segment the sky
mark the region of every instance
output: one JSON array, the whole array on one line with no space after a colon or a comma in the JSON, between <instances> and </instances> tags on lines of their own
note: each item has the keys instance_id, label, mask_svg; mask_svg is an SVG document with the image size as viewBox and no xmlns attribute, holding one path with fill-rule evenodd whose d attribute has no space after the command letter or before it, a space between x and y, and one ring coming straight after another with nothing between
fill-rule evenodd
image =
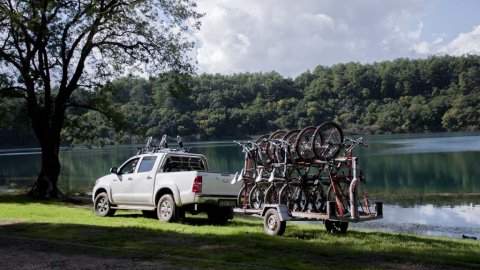
<instances>
[{"instance_id":1,"label":"sky","mask_svg":"<svg viewBox=\"0 0 480 270\"><path fill-rule=\"evenodd\" d=\"M196 45L194 56L197 62L198 73L212 73L229 74L247 72L265 72L276 71L284 76L293 78L308 70L312 70L319 65L330 66L335 64L351 62L370 63L405 57L416 59L436 55L451 55L480 54L480 0L197 0L198 11L205 13L200 30L194 34Z\"/></svg>"}]
</instances>

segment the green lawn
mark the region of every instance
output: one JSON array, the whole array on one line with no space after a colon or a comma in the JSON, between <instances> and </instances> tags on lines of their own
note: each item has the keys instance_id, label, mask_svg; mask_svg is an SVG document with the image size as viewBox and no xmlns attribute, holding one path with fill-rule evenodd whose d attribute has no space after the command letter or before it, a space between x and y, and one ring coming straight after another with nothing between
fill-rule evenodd
<instances>
[{"instance_id":1,"label":"green lawn","mask_svg":"<svg viewBox=\"0 0 480 270\"><path fill-rule=\"evenodd\" d=\"M268 268L281 269L310 269L329 268L374 269L421 266L429 268L480 268L480 242L476 241L390 233L371 232L350 230L345 235L327 233L323 226L303 225L288 223L285 235L281 237L271 237L264 234L261 219L236 217L225 226L216 226L208 224L204 216L188 216L185 224L165 223L143 217L140 212L118 211L114 217L106 218L96 217L91 207L54 202L35 202L24 196L0 196L0 227L0 235L16 237L46 239L52 243L64 247L69 245L84 246L91 250L101 250L103 256L122 256L156 260L166 260L175 265L194 268L263 269ZM85 252L70 248L61 248L59 252L72 253Z\"/></svg>"}]
</instances>

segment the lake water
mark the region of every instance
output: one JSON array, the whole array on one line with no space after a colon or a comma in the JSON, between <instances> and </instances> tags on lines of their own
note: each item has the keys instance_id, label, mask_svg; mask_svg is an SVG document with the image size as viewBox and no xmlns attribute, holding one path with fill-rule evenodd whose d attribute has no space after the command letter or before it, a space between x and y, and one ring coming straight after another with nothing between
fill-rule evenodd
<instances>
[{"instance_id":1,"label":"lake water","mask_svg":"<svg viewBox=\"0 0 480 270\"><path fill-rule=\"evenodd\" d=\"M479 168L480 152L480 133L441 133L439 134L417 134L365 136L363 141L368 144L368 148L357 148L354 154L358 157L367 182L366 189L371 198L385 202L383 220L352 225L358 228L390 231L409 232L457 237L466 234L480 238L480 172ZM59 185L62 191L83 193L91 191L95 180L101 176L107 174L110 167L117 166L136 153L136 146L111 146L100 149L77 148L61 150L60 158L62 166ZM5 190L30 186L35 180L40 167L40 149L2 149L0 153L0 189ZM242 166L243 155L240 148L231 141L217 141L185 144L192 148L192 152L201 153L207 156L211 170L229 172L239 171Z\"/></svg>"}]
</instances>

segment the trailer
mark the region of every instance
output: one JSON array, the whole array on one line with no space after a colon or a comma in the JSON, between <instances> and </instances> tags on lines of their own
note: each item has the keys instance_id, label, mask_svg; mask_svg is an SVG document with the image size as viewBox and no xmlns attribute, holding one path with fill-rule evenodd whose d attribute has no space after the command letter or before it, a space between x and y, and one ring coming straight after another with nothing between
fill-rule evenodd
<instances>
[{"instance_id":1,"label":"trailer","mask_svg":"<svg viewBox=\"0 0 480 270\"><path fill-rule=\"evenodd\" d=\"M231 183L244 182L237 198L237 208L234 209L234 213L263 217L265 232L270 235L282 235L285 230L287 221L318 220L324 222L327 231L345 233L350 222L362 222L383 218L382 202L376 202L373 210L363 186L366 182L362 171L359 167L359 158L353 155L353 150L358 146L367 147L362 137L356 139L344 138L342 130L339 125L333 122L325 122L317 127L310 126L300 130L278 130L270 134L262 136L255 141L241 142L235 142L241 146L244 154L244 162L242 170L232 179Z\"/></svg>"},{"instance_id":2,"label":"trailer","mask_svg":"<svg viewBox=\"0 0 480 270\"><path fill-rule=\"evenodd\" d=\"M346 233L350 222L355 223L381 219L383 218L383 202L375 202L375 211L370 213L362 212L358 212L358 216L354 217L350 213L340 216L336 212L336 202L330 200L327 205L327 212L324 213L289 211L287 206L284 204L266 204L261 210L251 209L235 208L233 213L237 214L264 218L263 219L264 232L269 235L278 236L283 235L286 229L286 225L287 221L323 221L327 231L333 233Z\"/></svg>"}]
</instances>

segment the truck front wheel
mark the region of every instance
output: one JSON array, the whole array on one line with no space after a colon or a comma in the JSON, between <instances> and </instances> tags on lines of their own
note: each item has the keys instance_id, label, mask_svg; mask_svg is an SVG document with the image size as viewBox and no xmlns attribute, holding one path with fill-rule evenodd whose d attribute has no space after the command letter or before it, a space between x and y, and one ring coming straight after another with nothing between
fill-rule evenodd
<instances>
[{"instance_id":1,"label":"truck front wheel","mask_svg":"<svg viewBox=\"0 0 480 270\"><path fill-rule=\"evenodd\" d=\"M177 207L173 198L171 194L164 194L159 200L157 206L157 212L158 218L160 221L169 222L181 221L183 219L184 213L181 208Z\"/></svg>"},{"instance_id":2,"label":"truck front wheel","mask_svg":"<svg viewBox=\"0 0 480 270\"><path fill-rule=\"evenodd\" d=\"M109 216L113 216L116 210L111 208L110 202L109 202L107 193L103 192L99 194L98 194L95 199L94 206L95 214L102 217Z\"/></svg>"}]
</instances>

